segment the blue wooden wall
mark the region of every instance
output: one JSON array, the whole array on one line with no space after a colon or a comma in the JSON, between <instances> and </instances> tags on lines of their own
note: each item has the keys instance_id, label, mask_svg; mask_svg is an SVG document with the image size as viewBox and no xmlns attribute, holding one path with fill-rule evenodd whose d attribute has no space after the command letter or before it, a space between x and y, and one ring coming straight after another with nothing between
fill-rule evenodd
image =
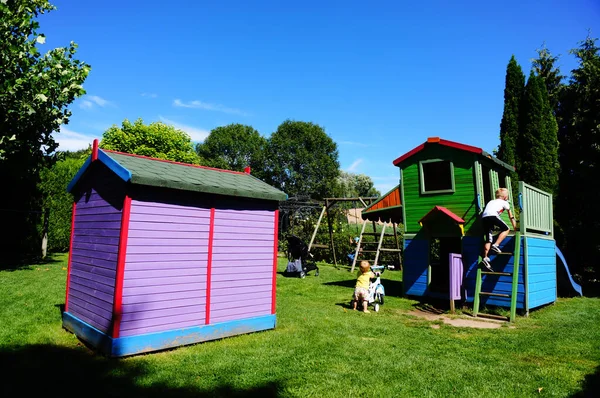
<instances>
[{"instance_id":1,"label":"blue wooden wall","mask_svg":"<svg viewBox=\"0 0 600 398\"><path fill-rule=\"evenodd\" d=\"M429 240L410 238L405 237L404 242L403 286L405 295L424 296L427 290L429 255Z\"/></svg>"},{"instance_id":2,"label":"blue wooden wall","mask_svg":"<svg viewBox=\"0 0 600 398\"><path fill-rule=\"evenodd\" d=\"M555 240L533 237L522 237L518 271L517 308L529 310L556 301L557 292ZM428 285L429 241L416 236L404 238L403 290L405 295L418 296L425 296L429 294ZM463 282L463 288L466 293L466 302L473 302L477 269L483 243L481 237L465 236L462 240L462 251L465 274ZM511 294L512 288L512 276L503 276L483 275L482 291L505 294ZM512 273L514 265L514 256L490 254L494 271ZM481 296L481 304L510 308L510 298ZM502 242L501 247L504 252L514 252L514 236L509 236ZM525 268L527 268L527 299L525 295Z\"/></svg>"},{"instance_id":3,"label":"blue wooden wall","mask_svg":"<svg viewBox=\"0 0 600 398\"><path fill-rule=\"evenodd\" d=\"M478 257L482 251L483 239L479 237L469 237L467 236L462 239L463 245L463 262L466 274L464 282L467 293L467 302L472 302L474 297L476 276L478 264ZM490 292L510 295L512 290L512 276L504 276L484 275L482 283L482 292ZM506 255L495 255L490 253L489 255L493 269L498 272L503 272L512 273L514 265L514 257ZM519 262L519 269L517 297L517 308L521 309L525 309L525 288L523 274L523 266L525 258L522 246ZM498 297L481 296L481 305L485 305L500 306L510 308L510 298ZM509 236L499 245L504 252L514 252L514 236ZM522 244L524 238L521 238Z\"/></svg>"},{"instance_id":4,"label":"blue wooden wall","mask_svg":"<svg viewBox=\"0 0 600 398\"><path fill-rule=\"evenodd\" d=\"M528 277L528 297L529 309L535 308L550 303L555 302L557 297L557 277L555 241L551 239L547 239L530 237L526 237L526 245Z\"/></svg>"}]
</instances>

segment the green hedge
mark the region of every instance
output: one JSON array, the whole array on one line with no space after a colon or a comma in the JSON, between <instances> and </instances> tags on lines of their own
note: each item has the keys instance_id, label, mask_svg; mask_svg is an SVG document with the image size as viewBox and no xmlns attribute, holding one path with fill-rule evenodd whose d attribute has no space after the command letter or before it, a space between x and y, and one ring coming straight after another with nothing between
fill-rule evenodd
<instances>
[{"instance_id":1,"label":"green hedge","mask_svg":"<svg viewBox=\"0 0 600 398\"><path fill-rule=\"evenodd\" d=\"M67 158L56 163L51 168L42 170L41 177L40 187L43 197L43 209L49 213L48 228L48 244L47 248L48 252L66 252L69 250L71 227L71 222L73 198L71 194L67 192L67 186L74 176L84 163L84 159Z\"/></svg>"}]
</instances>

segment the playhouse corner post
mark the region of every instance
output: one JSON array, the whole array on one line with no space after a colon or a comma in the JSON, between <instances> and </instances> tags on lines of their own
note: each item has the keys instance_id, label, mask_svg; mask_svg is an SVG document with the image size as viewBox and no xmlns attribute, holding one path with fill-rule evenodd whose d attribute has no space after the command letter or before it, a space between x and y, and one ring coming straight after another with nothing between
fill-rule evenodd
<instances>
[{"instance_id":1,"label":"playhouse corner post","mask_svg":"<svg viewBox=\"0 0 600 398\"><path fill-rule=\"evenodd\" d=\"M129 226L131 206L131 197L126 194L124 199L122 213L117 262L114 294L113 311L112 338L117 338L119 337L122 314L123 282L124 282L125 265L128 239L129 235Z\"/></svg>"},{"instance_id":2,"label":"playhouse corner post","mask_svg":"<svg viewBox=\"0 0 600 398\"><path fill-rule=\"evenodd\" d=\"M279 211L277 208L274 213L274 236L273 259L273 263L272 286L271 311L273 315L276 313L276 283L278 256L278 238L279 228L278 230Z\"/></svg>"}]
</instances>

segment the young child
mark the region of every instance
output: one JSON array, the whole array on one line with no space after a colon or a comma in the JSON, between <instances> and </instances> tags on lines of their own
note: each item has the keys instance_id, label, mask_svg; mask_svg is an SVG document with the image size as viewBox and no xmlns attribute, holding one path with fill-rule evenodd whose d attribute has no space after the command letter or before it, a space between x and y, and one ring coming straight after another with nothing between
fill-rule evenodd
<instances>
[{"instance_id":1,"label":"young child","mask_svg":"<svg viewBox=\"0 0 600 398\"><path fill-rule=\"evenodd\" d=\"M496 199L489 201L484 210L482 216L482 222L484 230L486 234L486 241L484 245L483 260L483 264L488 270L493 271L488 254L490 249L496 253L501 253L501 250L498 245L505 239L508 234L510 229L500 217L500 216L506 209L513 227L516 231L516 225L515 218L511 212L508 200L508 192L507 188L500 188L495 193ZM499 228L501 232L498 236L496 241L492 246L493 238L492 233L495 226Z\"/></svg>"},{"instance_id":2,"label":"young child","mask_svg":"<svg viewBox=\"0 0 600 398\"><path fill-rule=\"evenodd\" d=\"M370 279L375 277L375 275L370 269L370 265L368 261L364 260L360 262L359 268L359 273L355 287L353 298L353 310L357 310L357 305L359 301L363 303L362 304L363 312L367 313L371 312L367 309L368 305L368 291Z\"/></svg>"}]
</instances>

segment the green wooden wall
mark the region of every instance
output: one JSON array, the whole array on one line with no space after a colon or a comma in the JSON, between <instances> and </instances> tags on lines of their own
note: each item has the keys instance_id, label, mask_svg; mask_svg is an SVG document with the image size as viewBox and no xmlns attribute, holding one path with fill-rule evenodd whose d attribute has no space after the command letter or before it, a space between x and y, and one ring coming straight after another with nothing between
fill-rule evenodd
<instances>
[{"instance_id":1,"label":"green wooden wall","mask_svg":"<svg viewBox=\"0 0 600 398\"><path fill-rule=\"evenodd\" d=\"M436 205L445 207L465 220L465 234L470 235L479 232L471 230L477 217L476 191L475 184L474 165L476 158L475 154L439 145L432 145L419 152L402 164L402 177L401 186L403 190L403 203L405 214L405 233L417 233L421 228L418 221ZM455 188L455 193L425 194L420 194L419 160L440 159L453 161Z\"/></svg>"}]
</instances>

